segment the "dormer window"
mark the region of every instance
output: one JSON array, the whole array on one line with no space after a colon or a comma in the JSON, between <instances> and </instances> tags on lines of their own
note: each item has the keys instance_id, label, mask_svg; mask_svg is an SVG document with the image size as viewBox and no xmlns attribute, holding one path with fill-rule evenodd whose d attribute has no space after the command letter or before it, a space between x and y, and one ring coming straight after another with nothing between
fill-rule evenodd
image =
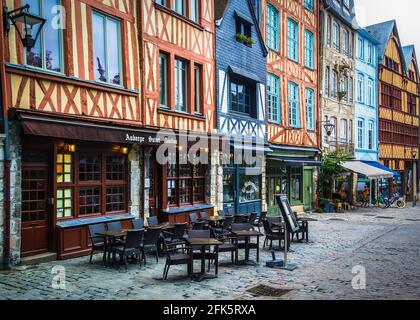
<instances>
[{"instance_id":1,"label":"dormer window","mask_svg":"<svg viewBox=\"0 0 420 320\"><path fill-rule=\"evenodd\" d=\"M251 45L255 43L254 42L252 38L252 27L253 23L245 17L235 11L236 19L236 40L248 46L253 46Z\"/></svg>"}]
</instances>

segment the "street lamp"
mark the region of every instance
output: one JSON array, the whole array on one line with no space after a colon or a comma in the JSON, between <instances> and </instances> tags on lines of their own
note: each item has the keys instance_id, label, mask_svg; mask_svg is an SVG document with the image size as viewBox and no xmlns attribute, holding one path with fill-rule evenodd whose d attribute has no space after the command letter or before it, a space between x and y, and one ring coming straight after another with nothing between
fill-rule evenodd
<instances>
[{"instance_id":1,"label":"street lamp","mask_svg":"<svg viewBox=\"0 0 420 320\"><path fill-rule=\"evenodd\" d=\"M321 121L319 122L321 125L322 123L328 137L330 137L335 129L336 125L334 124L329 120L325 121Z\"/></svg>"},{"instance_id":2,"label":"street lamp","mask_svg":"<svg viewBox=\"0 0 420 320\"><path fill-rule=\"evenodd\" d=\"M23 45L29 53L33 47L34 47L39 36L41 30L46 22L46 20L38 16L29 13L30 6L28 4L24 6L8 12L8 7L3 7L3 19L4 29L7 36L9 32L12 23L14 25L18 33L20 39ZM23 34L21 31L18 24L22 24L23 28ZM39 26L35 34L34 27Z\"/></svg>"},{"instance_id":3,"label":"street lamp","mask_svg":"<svg viewBox=\"0 0 420 320\"><path fill-rule=\"evenodd\" d=\"M418 152L416 151L418 150L413 149L411 152L411 153L413 160L413 207L416 207L417 197L417 163L416 161Z\"/></svg>"}]
</instances>

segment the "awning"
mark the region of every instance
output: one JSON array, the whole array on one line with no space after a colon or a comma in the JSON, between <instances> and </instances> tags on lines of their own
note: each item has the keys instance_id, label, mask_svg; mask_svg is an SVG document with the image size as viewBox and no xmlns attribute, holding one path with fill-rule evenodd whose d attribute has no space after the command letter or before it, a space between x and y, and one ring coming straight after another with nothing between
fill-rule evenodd
<instances>
[{"instance_id":1,"label":"awning","mask_svg":"<svg viewBox=\"0 0 420 320\"><path fill-rule=\"evenodd\" d=\"M230 65L228 71L232 74L245 78L261 83L265 82L261 80L258 75L255 74L246 70L236 67Z\"/></svg>"},{"instance_id":2,"label":"awning","mask_svg":"<svg viewBox=\"0 0 420 320\"><path fill-rule=\"evenodd\" d=\"M362 162L375 167L389 172L393 174L396 179L402 175L400 173L393 170L385 166L378 162L374 161L362 161Z\"/></svg>"},{"instance_id":3,"label":"awning","mask_svg":"<svg viewBox=\"0 0 420 320\"><path fill-rule=\"evenodd\" d=\"M29 135L75 140L128 144L161 145L164 141L156 136L158 131L145 128L136 128L134 127L89 121L75 120L65 118L42 116L29 114L19 113L19 119L21 120L23 133Z\"/></svg>"},{"instance_id":4,"label":"awning","mask_svg":"<svg viewBox=\"0 0 420 320\"><path fill-rule=\"evenodd\" d=\"M342 167L355 173L361 174L365 176L370 179L384 179L393 178L393 174L388 171L369 165L360 161L347 161L342 164Z\"/></svg>"},{"instance_id":5,"label":"awning","mask_svg":"<svg viewBox=\"0 0 420 320\"><path fill-rule=\"evenodd\" d=\"M267 160L279 161L285 164L285 166L290 167L303 167L307 166L310 167L314 167L321 166L321 161L318 161L310 158L302 157L291 157L272 155L267 155Z\"/></svg>"},{"instance_id":6,"label":"awning","mask_svg":"<svg viewBox=\"0 0 420 320\"><path fill-rule=\"evenodd\" d=\"M234 149L238 150L242 150L259 152L268 153L273 151L274 150L270 149L268 145L259 144L239 143L231 143L231 145Z\"/></svg>"}]
</instances>

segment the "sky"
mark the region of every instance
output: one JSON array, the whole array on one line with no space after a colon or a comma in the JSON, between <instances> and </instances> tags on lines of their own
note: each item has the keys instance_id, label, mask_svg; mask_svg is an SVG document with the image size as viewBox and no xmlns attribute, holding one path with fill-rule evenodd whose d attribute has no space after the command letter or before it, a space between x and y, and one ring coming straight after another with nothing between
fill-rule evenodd
<instances>
[{"instance_id":1,"label":"sky","mask_svg":"<svg viewBox=\"0 0 420 320\"><path fill-rule=\"evenodd\" d=\"M369 25L394 19L396 20L400 38L403 46L411 44L414 44L416 48L417 58L420 62L420 0L355 0L357 18L359 25L363 27Z\"/></svg>"}]
</instances>

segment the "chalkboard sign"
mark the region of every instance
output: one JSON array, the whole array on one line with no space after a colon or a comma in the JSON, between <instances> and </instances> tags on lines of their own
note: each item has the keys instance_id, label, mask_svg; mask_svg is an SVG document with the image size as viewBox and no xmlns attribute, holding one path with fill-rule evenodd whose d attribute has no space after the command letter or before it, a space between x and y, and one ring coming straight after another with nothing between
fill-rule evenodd
<instances>
[{"instance_id":1,"label":"chalkboard sign","mask_svg":"<svg viewBox=\"0 0 420 320\"><path fill-rule=\"evenodd\" d=\"M276 196L277 202L279 206L288 231L289 233L298 231L300 228L299 224L293 211L288 200L287 195L283 194Z\"/></svg>"}]
</instances>

